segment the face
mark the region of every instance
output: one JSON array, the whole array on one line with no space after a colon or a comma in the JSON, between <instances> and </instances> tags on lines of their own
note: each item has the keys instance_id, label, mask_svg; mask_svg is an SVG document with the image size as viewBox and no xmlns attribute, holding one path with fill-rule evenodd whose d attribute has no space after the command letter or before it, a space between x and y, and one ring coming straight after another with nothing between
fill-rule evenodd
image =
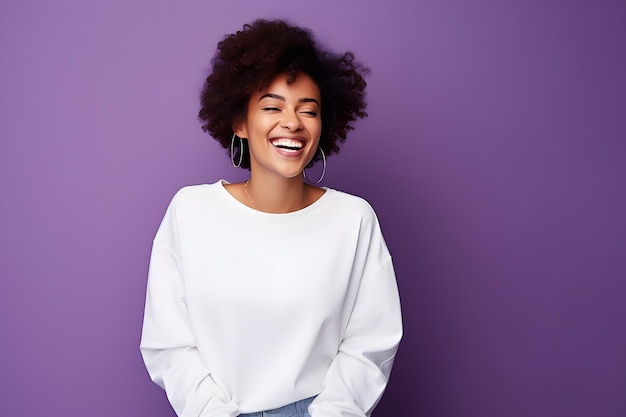
<instances>
[{"instance_id":1,"label":"face","mask_svg":"<svg viewBox=\"0 0 626 417\"><path fill-rule=\"evenodd\" d=\"M251 171L256 175L271 175L292 178L298 176L313 157L317 149L321 132L321 99L319 89L314 81L305 73L299 73L293 83L287 84L287 74L277 76L267 88L254 94L250 97L246 119L234 129L236 135L248 139L250 154Z\"/></svg>"}]
</instances>

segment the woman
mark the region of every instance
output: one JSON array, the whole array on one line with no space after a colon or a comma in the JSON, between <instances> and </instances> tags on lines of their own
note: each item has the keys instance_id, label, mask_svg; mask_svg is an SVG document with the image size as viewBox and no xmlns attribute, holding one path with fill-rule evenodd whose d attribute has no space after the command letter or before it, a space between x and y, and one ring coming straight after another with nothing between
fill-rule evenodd
<instances>
[{"instance_id":1,"label":"woman","mask_svg":"<svg viewBox=\"0 0 626 417\"><path fill-rule=\"evenodd\" d=\"M402 331L399 301L392 262L373 210L363 199L327 188L319 188L304 182L305 168L319 160L326 169L326 156L336 153L355 119L365 116L363 68L349 54L337 55L319 48L310 32L281 21L258 20L220 42L201 96L200 118L204 129L229 149L233 165L251 170L249 180L239 184L223 182L182 188L173 199L154 240L149 276L141 349L150 377L164 389L177 415L188 417L266 416L316 416L369 416L384 392Z\"/></svg>"}]
</instances>

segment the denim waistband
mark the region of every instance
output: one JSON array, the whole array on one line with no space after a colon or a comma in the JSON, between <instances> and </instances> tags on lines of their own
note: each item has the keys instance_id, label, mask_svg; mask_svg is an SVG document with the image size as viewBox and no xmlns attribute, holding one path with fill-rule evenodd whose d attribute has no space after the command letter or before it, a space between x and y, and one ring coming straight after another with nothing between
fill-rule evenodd
<instances>
[{"instance_id":1,"label":"denim waistband","mask_svg":"<svg viewBox=\"0 0 626 417\"><path fill-rule=\"evenodd\" d=\"M284 406L276 409L268 410L260 412L248 413L244 414L240 414L239 417L285 417L300 416L304 414L308 411L308 407L314 399L316 397L310 397Z\"/></svg>"}]
</instances>

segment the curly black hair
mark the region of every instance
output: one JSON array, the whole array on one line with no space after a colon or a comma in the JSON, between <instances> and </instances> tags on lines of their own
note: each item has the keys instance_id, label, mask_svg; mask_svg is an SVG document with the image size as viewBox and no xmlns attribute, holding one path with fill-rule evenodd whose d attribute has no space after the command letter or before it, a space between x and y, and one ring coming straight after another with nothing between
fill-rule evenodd
<instances>
[{"instance_id":1,"label":"curly black hair","mask_svg":"<svg viewBox=\"0 0 626 417\"><path fill-rule=\"evenodd\" d=\"M254 92L267 88L275 77L281 74L287 74L289 83L293 82L299 72L308 74L318 86L322 99L321 113L322 127L319 145L327 156L339 152L339 142L345 141L348 132L353 129L352 123L359 118L366 118L365 83L364 76L370 71L355 60L352 52L337 54L321 48L310 30L294 26L284 20L266 20L260 19L243 26L242 30L226 36L219 42L217 50L211 62L212 70L205 83L200 97L201 105L198 117L203 123L202 128L222 144L225 149L230 147L234 123L245 119L249 99ZM250 159L244 139L243 149L239 149L239 141L235 141L235 160L243 151L241 167L250 169ZM319 151L314 157L311 164L320 159Z\"/></svg>"}]
</instances>

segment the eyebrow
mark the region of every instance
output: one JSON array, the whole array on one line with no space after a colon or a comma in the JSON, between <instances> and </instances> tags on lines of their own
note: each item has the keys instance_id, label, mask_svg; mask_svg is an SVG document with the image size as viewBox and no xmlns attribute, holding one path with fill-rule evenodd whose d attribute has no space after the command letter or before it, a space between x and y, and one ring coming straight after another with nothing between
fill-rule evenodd
<instances>
[{"instance_id":1,"label":"eyebrow","mask_svg":"<svg viewBox=\"0 0 626 417\"><path fill-rule=\"evenodd\" d=\"M259 101L260 101L265 98L271 98L283 101L286 101L284 97L279 95L270 93L267 93L262 95L259 99ZM311 102L316 103L320 108L321 106L317 99L313 98L302 98L297 101L300 103L307 103Z\"/></svg>"}]
</instances>

